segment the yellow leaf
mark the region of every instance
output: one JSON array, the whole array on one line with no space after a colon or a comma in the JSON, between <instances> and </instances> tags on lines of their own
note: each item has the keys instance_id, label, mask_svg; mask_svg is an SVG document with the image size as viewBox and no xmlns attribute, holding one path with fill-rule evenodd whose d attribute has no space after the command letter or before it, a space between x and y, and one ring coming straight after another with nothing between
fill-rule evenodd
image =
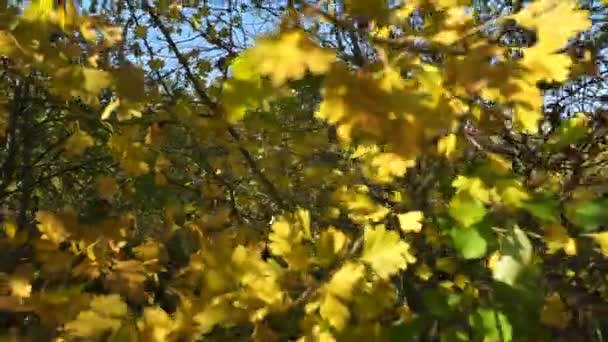
<instances>
[{"instance_id":1,"label":"yellow leaf","mask_svg":"<svg viewBox=\"0 0 608 342\"><path fill-rule=\"evenodd\" d=\"M400 270L406 269L408 263L413 263L417 260L410 252L410 247L405 241L401 240L398 233L394 231L387 231L385 227L381 225L375 228L367 227L365 229L364 236L365 240L361 260L369 264L372 268L381 278L385 279L396 273Z\"/></svg>"},{"instance_id":2,"label":"yellow leaf","mask_svg":"<svg viewBox=\"0 0 608 342\"><path fill-rule=\"evenodd\" d=\"M94 140L87 132L82 131L78 126L75 131L66 141L64 145L64 155L69 158L73 158L81 156L85 150L94 145Z\"/></svg>"},{"instance_id":3,"label":"yellow leaf","mask_svg":"<svg viewBox=\"0 0 608 342\"><path fill-rule=\"evenodd\" d=\"M29 280L24 277L18 276L12 277L9 281L9 286L11 290L11 294L16 297L22 298L26 298L30 297L31 293L32 287Z\"/></svg>"},{"instance_id":4,"label":"yellow leaf","mask_svg":"<svg viewBox=\"0 0 608 342\"><path fill-rule=\"evenodd\" d=\"M225 206L223 206L216 209L215 212L203 215L199 221L205 230L213 230L220 229L226 226L226 224L230 222L230 218L232 213L232 208Z\"/></svg>"},{"instance_id":5,"label":"yellow leaf","mask_svg":"<svg viewBox=\"0 0 608 342\"><path fill-rule=\"evenodd\" d=\"M468 283L470 283L470 281L467 276L461 274L457 274L454 278L454 282L455 286L462 290L464 290Z\"/></svg>"},{"instance_id":6,"label":"yellow leaf","mask_svg":"<svg viewBox=\"0 0 608 342\"><path fill-rule=\"evenodd\" d=\"M244 53L255 67L258 73L264 76L269 76L274 86L279 86L290 80L297 80L304 77L307 70L314 74L322 74L328 71L335 58L333 53L318 46L308 39L303 31L298 30L284 33L277 37L268 37L260 39L254 47Z\"/></svg>"},{"instance_id":7,"label":"yellow leaf","mask_svg":"<svg viewBox=\"0 0 608 342\"><path fill-rule=\"evenodd\" d=\"M456 135L452 133L439 139L438 143L437 144L437 152L442 155L443 155L448 158L450 158L455 154L457 143L457 137Z\"/></svg>"},{"instance_id":8,"label":"yellow leaf","mask_svg":"<svg viewBox=\"0 0 608 342\"><path fill-rule=\"evenodd\" d=\"M105 120L109 119L111 115L120 105L120 100L118 99L111 101L104 109L101 116L101 120Z\"/></svg>"},{"instance_id":9,"label":"yellow leaf","mask_svg":"<svg viewBox=\"0 0 608 342\"><path fill-rule=\"evenodd\" d=\"M330 323L336 330L340 331L345 327L348 320L350 316L350 313L346 305L338 299L332 295L326 295L320 306L320 315Z\"/></svg>"},{"instance_id":10,"label":"yellow leaf","mask_svg":"<svg viewBox=\"0 0 608 342\"><path fill-rule=\"evenodd\" d=\"M283 216L271 226L272 231L269 235L270 242L269 247L273 254L282 256L289 265L289 267L298 270L305 269L309 264L312 251L308 245L301 242L309 239L305 227L309 227L309 219L306 215L302 216L307 220L303 223Z\"/></svg>"},{"instance_id":11,"label":"yellow leaf","mask_svg":"<svg viewBox=\"0 0 608 342\"><path fill-rule=\"evenodd\" d=\"M417 267L416 268L415 272L416 276L417 276L424 281L428 281L433 275L433 271L425 262Z\"/></svg>"},{"instance_id":12,"label":"yellow leaf","mask_svg":"<svg viewBox=\"0 0 608 342\"><path fill-rule=\"evenodd\" d=\"M448 45L455 43L465 35L467 30L471 28L473 20L472 16L468 12L466 6L450 7L445 11L446 19L441 31L434 35L432 39L435 42Z\"/></svg>"},{"instance_id":13,"label":"yellow leaf","mask_svg":"<svg viewBox=\"0 0 608 342\"><path fill-rule=\"evenodd\" d=\"M315 325L307 335L298 338L297 342L313 342L311 341L320 342L337 342L337 341L329 330L329 329L325 327L321 327L320 325Z\"/></svg>"},{"instance_id":14,"label":"yellow leaf","mask_svg":"<svg viewBox=\"0 0 608 342\"><path fill-rule=\"evenodd\" d=\"M107 176L101 176L97 178L96 185L97 194L102 198L106 199L110 199L118 192L119 188L117 181L113 177Z\"/></svg>"},{"instance_id":15,"label":"yellow leaf","mask_svg":"<svg viewBox=\"0 0 608 342\"><path fill-rule=\"evenodd\" d=\"M607 231L599 233L593 234L592 235L592 236L596 243L598 243L600 247L601 252L604 256L608 256L608 231Z\"/></svg>"},{"instance_id":16,"label":"yellow leaf","mask_svg":"<svg viewBox=\"0 0 608 342\"><path fill-rule=\"evenodd\" d=\"M350 312L347 305L354 297L354 292L363 279L365 272L364 265L350 261L341 267L338 271L334 273L331 279L323 288L323 295L319 301L308 304L308 310L316 310L317 307L321 316L324 319L337 330L342 330L345 326L350 317Z\"/></svg>"},{"instance_id":17,"label":"yellow leaf","mask_svg":"<svg viewBox=\"0 0 608 342\"><path fill-rule=\"evenodd\" d=\"M147 28L143 26L137 26L135 30L135 36L138 38L142 39L146 39L147 35Z\"/></svg>"},{"instance_id":18,"label":"yellow leaf","mask_svg":"<svg viewBox=\"0 0 608 342\"><path fill-rule=\"evenodd\" d=\"M154 184L159 187L167 186L168 184L168 180L164 174L160 173L155 173Z\"/></svg>"},{"instance_id":19,"label":"yellow leaf","mask_svg":"<svg viewBox=\"0 0 608 342\"><path fill-rule=\"evenodd\" d=\"M489 188L487 188L483 181L479 178L475 177L471 178L460 175L453 181L452 186L456 188L458 193L465 192L469 194L472 198L480 201L483 203L489 203L491 198L491 193Z\"/></svg>"},{"instance_id":20,"label":"yellow leaf","mask_svg":"<svg viewBox=\"0 0 608 342\"><path fill-rule=\"evenodd\" d=\"M79 313L75 320L72 321L65 324L64 328L69 335L74 337L93 338L98 338L103 334L110 330L113 331L117 330L121 325L121 320L119 319L107 317L103 316L96 312L88 310L90 311L83 311Z\"/></svg>"},{"instance_id":21,"label":"yellow leaf","mask_svg":"<svg viewBox=\"0 0 608 342\"><path fill-rule=\"evenodd\" d=\"M70 235L70 222L64 222L63 218L51 212L47 211L38 211L36 214L36 221L38 221L38 230L42 233L43 239L49 240L54 244L58 245L67 239ZM75 217L72 217L72 223L75 223Z\"/></svg>"},{"instance_id":22,"label":"yellow leaf","mask_svg":"<svg viewBox=\"0 0 608 342\"><path fill-rule=\"evenodd\" d=\"M371 158L369 162L371 167L375 171L370 173L369 178L382 183L387 183L393 181L397 177L403 177L408 169L415 165L415 160L408 160L394 153L379 153Z\"/></svg>"},{"instance_id":23,"label":"yellow leaf","mask_svg":"<svg viewBox=\"0 0 608 342\"><path fill-rule=\"evenodd\" d=\"M509 179L510 180L501 181L497 182L495 190L502 203L508 206L516 208L520 207L526 200L530 199L530 195L526 191L521 182L517 180Z\"/></svg>"},{"instance_id":24,"label":"yellow leaf","mask_svg":"<svg viewBox=\"0 0 608 342\"><path fill-rule=\"evenodd\" d=\"M367 195L368 189L364 187L359 187L349 188L345 186L339 189L334 193L334 197L346 210L350 219L357 223L363 224L371 222L377 222L385 218L391 210L375 202Z\"/></svg>"},{"instance_id":25,"label":"yellow leaf","mask_svg":"<svg viewBox=\"0 0 608 342\"><path fill-rule=\"evenodd\" d=\"M397 215L402 231L406 232L412 232L417 233L421 231L422 227L422 221L424 218L424 214L420 211L413 211Z\"/></svg>"},{"instance_id":26,"label":"yellow leaf","mask_svg":"<svg viewBox=\"0 0 608 342\"><path fill-rule=\"evenodd\" d=\"M487 263L487 267L492 271L494 270L501 256L501 255L498 251L496 252L495 252L488 258Z\"/></svg>"},{"instance_id":27,"label":"yellow leaf","mask_svg":"<svg viewBox=\"0 0 608 342\"><path fill-rule=\"evenodd\" d=\"M545 298L545 302L540 315L541 322L548 326L560 329L564 329L568 326L571 319L572 315L563 302L560 297L559 294L555 293L550 295Z\"/></svg>"},{"instance_id":28,"label":"yellow leaf","mask_svg":"<svg viewBox=\"0 0 608 342\"><path fill-rule=\"evenodd\" d=\"M541 110L542 104L542 92L537 88L537 84L540 80L563 82L568 78L571 59L566 55L556 53L559 49L563 48L574 35L589 28L591 24L588 11L577 10L579 3L575 0L539 0L525 7L512 17L520 24L529 29L536 31L537 43L533 46L523 50L523 57L519 62L525 70L521 79L512 84L520 89L509 95L509 99L515 102L515 124L517 128L532 134L538 132L538 123L542 118Z\"/></svg>"},{"instance_id":29,"label":"yellow leaf","mask_svg":"<svg viewBox=\"0 0 608 342\"><path fill-rule=\"evenodd\" d=\"M486 155L488 159L493 170L494 170L501 174L508 174L511 170L512 169L512 165L511 161L498 154L488 152Z\"/></svg>"},{"instance_id":30,"label":"yellow leaf","mask_svg":"<svg viewBox=\"0 0 608 342\"><path fill-rule=\"evenodd\" d=\"M536 134L538 131L538 124L542 117L540 98L540 92L536 89L526 92L522 92L522 97L526 98L526 103L517 103L514 107L514 127L522 132L530 134Z\"/></svg>"},{"instance_id":31,"label":"yellow leaf","mask_svg":"<svg viewBox=\"0 0 608 342\"><path fill-rule=\"evenodd\" d=\"M547 247L547 254L553 254L559 250L563 249L567 255L576 255L576 243L574 239L569 236L565 228L558 224L553 224L545 227L545 243Z\"/></svg>"},{"instance_id":32,"label":"yellow leaf","mask_svg":"<svg viewBox=\"0 0 608 342\"><path fill-rule=\"evenodd\" d=\"M134 248L133 247L133 252L136 258L142 261L159 260L166 258L165 251L163 245L157 241L150 238L148 239L142 244Z\"/></svg>"},{"instance_id":33,"label":"yellow leaf","mask_svg":"<svg viewBox=\"0 0 608 342\"><path fill-rule=\"evenodd\" d=\"M389 13L388 1L384 0L346 0L344 6L346 10L353 18L362 17L368 18L371 20L376 20L383 21Z\"/></svg>"},{"instance_id":34,"label":"yellow leaf","mask_svg":"<svg viewBox=\"0 0 608 342\"><path fill-rule=\"evenodd\" d=\"M165 64L165 63L163 60L154 58L147 62L151 69L157 71L163 68Z\"/></svg>"},{"instance_id":35,"label":"yellow leaf","mask_svg":"<svg viewBox=\"0 0 608 342\"><path fill-rule=\"evenodd\" d=\"M52 82L53 90L59 95L66 97L80 97L86 103L94 105L98 105L99 102L98 97L102 90L110 87L112 83L112 77L108 72L96 69L76 66L57 68L54 72Z\"/></svg>"},{"instance_id":36,"label":"yellow leaf","mask_svg":"<svg viewBox=\"0 0 608 342\"><path fill-rule=\"evenodd\" d=\"M216 297L199 313L193 317L193 321L197 323L200 334L206 334L212 330L214 326L227 320L231 317L231 313L235 311L235 308L229 303L230 297L225 295Z\"/></svg>"},{"instance_id":37,"label":"yellow leaf","mask_svg":"<svg viewBox=\"0 0 608 342\"><path fill-rule=\"evenodd\" d=\"M319 263L323 265L328 265L336 261L340 254L344 252L348 242L348 238L345 233L333 227L331 227L322 232L316 242L316 253Z\"/></svg>"},{"instance_id":38,"label":"yellow leaf","mask_svg":"<svg viewBox=\"0 0 608 342\"><path fill-rule=\"evenodd\" d=\"M97 296L93 298L90 304L91 310L92 310L104 316L109 317L122 317L126 315L128 310L126 303L122 299L120 295L114 294L103 296Z\"/></svg>"},{"instance_id":39,"label":"yellow leaf","mask_svg":"<svg viewBox=\"0 0 608 342\"><path fill-rule=\"evenodd\" d=\"M144 73L142 69L133 65L126 65L117 70L114 74L114 84L119 97L124 101L131 102L138 102L143 101L145 96L144 87Z\"/></svg>"},{"instance_id":40,"label":"yellow leaf","mask_svg":"<svg viewBox=\"0 0 608 342\"><path fill-rule=\"evenodd\" d=\"M576 34L589 28L591 24L588 11L578 10L578 2L575 0L541 0L533 3L512 16L518 23L526 27L537 31L538 43L533 47L525 51L525 54L531 50L542 52L547 57L566 45L571 38ZM550 80L563 81L563 78L550 78L551 75L560 70L554 70L555 66L550 64L551 60L540 61L540 64L545 66ZM541 72L545 70L531 70L534 72ZM523 64L526 64L526 57L524 57ZM556 21L561 24L556 26ZM563 18L569 18L565 22ZM538 56L533 56L540 58L540 53Z\"/></svg>"},{"instance_id":41,"label":"yellow leaf","mask_svg":"<svg viewBox=\"0 0 608 342\"><path fill-rule=\"evenodd\" d=\"M144 309L142 317L138 320L137 324L138 328L141 333L142 341L159 342L167 341L170 333L176 328L176 324L166 312L159 307L148 307Z\"/></svg>"},{"instance_id":42,"label":"yellow leaf","mask_svg":"<svg viewBox=\"0 0 608 342\"><path fill-rule=\"evenodd\" d=\"M3 228L4 232L8 238L12 240L13 239L16 237L17 231L18 230L16 224L12 222L6 222L3 224Z\"/></svg>"},{"instance_id":43,"label":"yellow leaf","mask_svg":"<svg viewBox=\"0 0 608 342\"><path fill-rule=\"evenodd\" d=\"M278 281L278 270L274 268L268 263L262 260L259 252L239 245L232 254L232 261L238 271L239 282L241 286L249 295L262 301L270 306L281 306L285 298L285 294L282 290Z\"/></svg>"},{"instance_id":44,"label":"yellow leaf","mask_svg":"<svg viewBox=\"0 0 608 342\"><path fill-rule=\"evenodd\" d=\"M421 68L412 82L408 83L402 78L398 69L387 67L376 73L362 72L352 72L345 66L339 64L332 68L326 77L323 89L323 100L314 116L330 124L336 125L338 138L346 144L351 144L356 138L369 139L386 142L387 150L382 152L398 154L405 162L400 167L406 166L419 155L425 142L431 139L431 133L451 126L452 112L447 108L447 101L441 102L445 95L440 91L442 79L441 73L431 67ZM425 113L430 115L419 115Z\"/></svg>"},{"instance_id":45,"label":"yellow leaf","mask_svg":"<svg viewBox=\"0 0 608 342\"><path fill-rule=\"evenodd\" d=\"M357 283L363 279L364 273L364 267L360 264L352 262L347 262L333 275L331 279L326 285L326 292L336 297L344 300L348 300L352 299L354 289Z\"/></svg>"}]
</instances>

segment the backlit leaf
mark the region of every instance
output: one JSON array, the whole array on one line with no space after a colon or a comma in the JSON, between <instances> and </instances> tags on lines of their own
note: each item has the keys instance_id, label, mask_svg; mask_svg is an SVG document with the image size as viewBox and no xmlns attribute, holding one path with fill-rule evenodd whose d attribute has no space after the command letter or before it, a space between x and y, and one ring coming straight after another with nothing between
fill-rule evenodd
<instances>
[{"instance_id":1,"label":"backlit leaf","mask_svg":"<svg viewBox=\"0 0 608 342\"><path fill-rule=\"evenodd\" d=\"M260 39L253 48L245 52L246 58L251 59L251 63L255 66L258 73L264 76L269 76L272 82L275 86L279 86L290 80L295 80L303 78L307 70L315 74L321 74L327 72L335 58L334 54L317 46L309 40L302 31L297 30L281 34L277 37L267 37Z\"/></svg>"}]
</instances>

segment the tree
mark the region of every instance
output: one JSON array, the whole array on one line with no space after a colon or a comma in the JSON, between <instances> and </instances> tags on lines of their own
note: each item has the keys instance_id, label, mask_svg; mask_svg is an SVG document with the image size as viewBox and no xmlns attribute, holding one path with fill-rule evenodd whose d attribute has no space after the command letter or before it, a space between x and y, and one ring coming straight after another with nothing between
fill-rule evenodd
<instances>
[{"instance_id":1,"label":"tree","mask_svg":"<svg viewBox=\"0 0 608 342\"><path fill-rule=\"evenodd\" d=\"M607 293L603 271L608 248L605 207L606 119L599 95L578 113L570 113L580 103L574 90L601 84L602 35L591 32L591 14L604 9L594 2L580 4L573 0L497 1L418 0L401 3L355 0L318 2L226 2L224 7L205 2L181 5L161 0L157 6L133 0L83 9L71 2L36 1L23 12L0 2L1 109L5 147L0 166L0 191L4 208L0 308L7 333L38 342L44 339L134 341L247 340L307 341L406 340L506 341L567 339L602 340Z\"/></svg>"}]
</instances>

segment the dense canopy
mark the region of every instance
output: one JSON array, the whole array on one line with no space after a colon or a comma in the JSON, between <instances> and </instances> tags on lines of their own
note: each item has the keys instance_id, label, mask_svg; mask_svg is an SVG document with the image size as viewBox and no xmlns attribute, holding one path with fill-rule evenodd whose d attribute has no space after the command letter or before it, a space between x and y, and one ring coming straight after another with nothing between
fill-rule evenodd
<instances>
[{"instance_id":1,"label":"dense canopy","mask_svg":"<svg viewBox=\"0 0 608 342\"><path fill-rule=\"evenodd\" d=\"M607 86L608 7L598 0L406 0L106 1L0 1L0 264L0 335L18 341L301 341L603 341L608 334L608 133Z\"/></svg>"}]
</instances>

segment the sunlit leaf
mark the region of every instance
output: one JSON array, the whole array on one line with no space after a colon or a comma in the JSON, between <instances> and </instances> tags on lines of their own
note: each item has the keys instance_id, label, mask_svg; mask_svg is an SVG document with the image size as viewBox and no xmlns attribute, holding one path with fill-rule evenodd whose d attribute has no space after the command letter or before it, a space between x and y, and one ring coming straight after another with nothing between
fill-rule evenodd
<instances>
[{"instance_id":1,"label":"sunlit leaf","mask_svg":"<svg viewBox=\"0 0 608 342\"><path fill-rule=\"evenodd\" d=\"M549 255L563 249L567 255L576 255L577 251L576 242L573 238L569 236L567 230L562 226L557 224L553 224L545 227L545 243L547 247Z\"/></svg>"},{"instance_id":2,"label":"sunlit leaf","mask_svg":"<svg viewBox=\"0 0 608 342\"><path fill-rule=\"evenodd\" d=\"M412 263L416 261L415 257L411 254L409 245L405 241L401 240L397 232L392 231L388 231L382 225L375 228L367 227L365 230L365 240L361 260L369 264L372 268L380 277L385 278L389 277L397 272L406 268L408 263Z\"/></svg>"},{"instance_id":3,"label":"sunlit leaf","mask_svg":"<svg viewBox=\"0 0 608 342\"><path fill-rule=\"evenodd\" d=\"M417 233L421 231L422 227L422 221L425 215L420 211L412 211L407 213L399 214L397 216L402 231L406 232L412 232Z\"/></svg>"},{"instance_id":4,"label":"sunlit leaf","mask_svg":"<svg viewBox=\"0 0 608 342\"><path fill-rule=\"evenodd\" d=\"M608 232L599 232L601 233L596 233L591 236L600 247L600 251L604 256L608 256Z\"/></svg>"}]
</instances>

